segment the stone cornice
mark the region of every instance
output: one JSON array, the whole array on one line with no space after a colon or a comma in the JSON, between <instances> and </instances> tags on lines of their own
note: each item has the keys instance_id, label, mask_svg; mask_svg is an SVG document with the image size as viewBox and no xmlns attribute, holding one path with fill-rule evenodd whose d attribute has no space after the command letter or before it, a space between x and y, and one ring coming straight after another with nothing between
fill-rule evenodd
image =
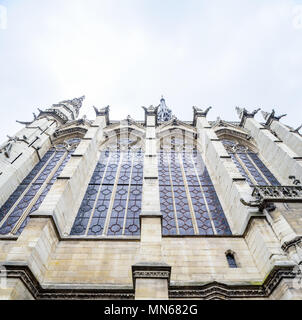
<instances>
[{"instance_id":1,"label":"stone cornice","mask_svg":"<svg viewBox=\"0 0 302 320\"><path fill-rule=\"evenodd\" d=\"M59 110L54 108L49 108L51 109L45 109L47 110L43 111L39 109L40 113L38 116L38 119L49 116L51 116L57 120L62 124L64 124L69 120L68 117Z\"/></svg>"},{"instance_id":2,"label":"stone cornice","mask_svg":"<svg viewBox=\"0 0 302 320\"><path fill-rule=\"evenodd\" d=\"M302 242L302 236L298 236L293 239L289 241L284 242L281 248L286 252L287 252L290 247L295 246L300 243Z\"/></svg>"},{"instance_id":3,"label":"stone cornice","mask_svg":"<svg viewBox=\"0 0 302 320\"><path fill-rule=\"evenodd\" d=\"M62 299L66 300L73 299L113 299L134 300L134 291L132 287L126 288L123 286L115 286L110 288L101 286L92 288L86 288L82 285L76 285L72 284L68 289L68 285L64 285L64 288L57 286L57 288L54 284L52 288L42 287L30 269L28 265L20 265L4 264L6 271L6 276L9 278L16 278L20 279L31 294L35 300L39 300Z\"/></svg>"},{"instance_id":4,"label":"stone cornice","mask_svg":"<svg viewBox=\"0 0 302 320\"><path fill-rule=\"evenodd\" d=\"M256 285L252 284L230 285L222 283L214 282L198 286L180 286L170 285L169 290L169 299L190 299L195 298L208 300L217 299L226 299L224 300L243 298L245 299L250 298L268 298L276 288L282 279L294 279L297 275L294 271L294 266L275 266L267 277L263 283Z\"/></svg>"},{"instance_id":5,"label":"stone cornice","mask_svg":"<svg viewBox=\"0 0 302 320\"><path fill-rule=\"evenodd\" d=\"M226 284L217 282L213 282L202 285L169 285L169 299L195 298L210 300L212 299L265 298L269 297L283 279L293 279L297 276L292 265L282 266L279 265L274 267L264 281L258 284L250 284L246 283L240 284ZM62 299L66 300L75 299L120 299L125 300L134 299L134 288L122 286L103 287L101 286L88 287L80 284L70 284L46 286L42 286L31 271L29 265L21 264L3 263L6 270L6 276L9 278L19 278L31 294L35 300L39 300ZM137 264L133 271L133 278L166 279L169 281L171 267L167 265L153 265L146 263L143 265Z\"/></svg>"},{"instance_id":6,"label":"stone cornice","mask_svg":"<svg viewBox=\"0 0 302 320\"><path fill-rule=\"evenodd\" d=\"M141 263L138 263L132 266L132 271L133 283L134 289L135 287L136 279L166 279L170 284L171 266L168 265L164 263L144 262Z\"/></svg>"}]
</instances>

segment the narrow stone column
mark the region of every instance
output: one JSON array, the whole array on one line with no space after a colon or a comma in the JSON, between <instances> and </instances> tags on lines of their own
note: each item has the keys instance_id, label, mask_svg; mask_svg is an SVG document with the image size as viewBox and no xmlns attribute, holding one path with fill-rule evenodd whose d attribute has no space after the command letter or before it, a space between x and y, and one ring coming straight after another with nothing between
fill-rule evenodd
<instances>
[{"instance_id":1,"label":"narrow stone column","mask_svg":"<svg viewBox=\"0 0 302 320\"><path fill-rule=\"evenodd\" d=\"M170 282L171 267L164 263L139 263L132 266L132 271L133 283L135 290L135 300L168 300L168 290Z\"/></svg>"},{"instance_id":2,"label":"narrow stone column","mask_svg":"<svg viewBox=\"0 0 302 320\"><path fill-rule=\"evenodd\" d=\"M206 118L207 112L194 107L194 123L197 129L199 150L202 154L207 168L211 177L219 198L222 204L233 234L242 234L244 231L251 216L255 215L259 215L258 210L252 209L243 205L240 201L240 199L251 200L252 189L240 173L225 149L222 143L214 131L209 124Z\"/></svg>"},{"instance_id":3,"label":"narrow stone column","mask_svg":"<svg viewBox=\"0 0 302 320\"><path fill-rule=\"evenodd\" d=\"M151 108L145 109L146 115L146 143L145 147L144 170L143 195L142 196L142 210L140 215L141 231L141 240L140 261L158 262L161 261L161 248L162 226L162 215L160 211L160 201L159 192L158 171L155 128L157 120L157 108L149 107Z\"/></svg>"},{"instance_id":4,"label":"narrow stone column","mask_svg":"<svg viewBox=\"0 0 302 320\"><path fill-rule=\"evenodd\" d=\"M135 299L168 299L167 265L163 264L162 259L161 245L162 235L162 215L160 211L160 199L159 192L158 171L155 128L157 121L157 108L151 107L147 109L145 107L146 140L144 166L144 176L142 202L142 210L140 215L141 231L141 237L139 263L132 267L133 275L133 280L135 291ZM169 275L170 278L170 270Z\"/></svg>"},{"instance_id":5,"label":"narrow stone column","mask_svg":"<svg viewBox=\"0 0 302 320\"><path fill-rule=\"evenodd\" d=\"M279 138L300 157L302 157L302 138L298 131L298 129L294 130L292 130L285 125L279 121L281 117L286 115L278 116L280 117L275 116L275 112L273 109L272 113L262 112L263 116L266 121L266 124L272 131L276 133Z\"/></svg>"}]
</instances>

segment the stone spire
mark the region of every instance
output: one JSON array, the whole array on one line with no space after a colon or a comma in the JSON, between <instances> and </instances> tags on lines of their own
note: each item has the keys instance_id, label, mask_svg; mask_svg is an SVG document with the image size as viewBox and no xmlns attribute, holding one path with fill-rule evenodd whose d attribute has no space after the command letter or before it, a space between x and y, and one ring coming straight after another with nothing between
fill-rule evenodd
<instances>
[{"instance_id":1,"label":"stone spire","mask_svg":"<svg viewBox=\"0 0 302 320\"><path fill-rule=\"evenodd\" d=\"M158 117L158 121L161 122L168 121L172 119L172 112L166 105L165 100L162 95L162 98L161 98L157 116Z\"/></svg>"},{"instance_id":2,"label":"stone spire","mask_svg":"<svg viewBox=\"0 0 302 320\"><path fill-rule=\"evenodd\" d=\"M74 109L76 113L76 116L78 116L80 108L82 107L82 104L85 98L85 96L80 96L82 97L71 99L73 100L65 100L59 103L60 104L67 104L71 105Z\"/></svg>"}]
</instances>

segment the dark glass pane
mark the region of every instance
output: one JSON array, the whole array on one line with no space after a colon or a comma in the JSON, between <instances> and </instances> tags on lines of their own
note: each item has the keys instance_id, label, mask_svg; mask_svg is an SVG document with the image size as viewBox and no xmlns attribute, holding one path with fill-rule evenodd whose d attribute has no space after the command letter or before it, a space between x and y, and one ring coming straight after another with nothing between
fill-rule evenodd
<instances>
[{"instance_id":1,"label":"dark glass pane","mask_svg":"<svg viewBox=\"0 0 302 320\"><path fill-rule=\"evenodd\" d=\"M257 184L257 185L261 185L263 186L267 185L267 183L263 177L261 175L257 169L253 164L249 158L248 158L247 154L243 153L238 153L238 155L244 164L245 166L249 171L255 180Z\"/></svg>"},{"instance_id":2,"label":"dark glass pane","mask_svg":"<svg viewBox=\"0 0 302 320\"><path fill-rule=\"evenodd\" d=\"M143 175L143 155L141 151L135 153L114 151L109 152L105 151L101 155L90 182L99 192L98 198L93 200L94 205L83 215L81 207L76 218L70 234L84 234L88 226L88 235L100 235L104 234L104 227L108 213L110 215L107 235L111 236L118 235L135 235L139 234L139 216L141 209L142 183ZM84 197L82 205L91 196L88 188ZM112 200L113 201L111 213L108 211ZM87 225L91 219L90 226ZM112 199L114 191L114 200Z\"/></svg>"},{"instance_id":3,"label":"dark glass pane","mask_svg":"<svg viewBox=\"0 0 302 320\"><path fill-rule=\"evenodd\" d=\"M280 184L278 181L274 176L267 168L255 153L248 153L249 155L252 159L259 169L268 180L269 181L271 185L276 186L280 186Z\"/></svg>"},{"instance_id":4,"label":"dark glass pane","mask_svg":"<svg viewBox=\"0 0 302 320\"><path fill-rule=\"evenodd\" d=\"M229 253L226 255L226 257L230 268L237 268L237 265L234 257L233 254Z\"/></svg>"},{"instance_id":5,"label":"dark glass pane","mask_svg":"<svg viewBox=\"0 0 302 320\"><path fill-rule=\"evenodd\" d=\"M10 214L9 216L0 229L0 234L6 234L12 231L13 228L32 201L36 195L40 190L43 184L48 177L52 172L57 164L61 159L65 153L60 151L55 153L51 160L39 175L34 181L27 191L23 197L21 197L17 205ZM22 231L29 219L25 219L21 227L21 232ZM49 152L43 160L44 166L46 163L45 159L49 159L51 152ZM41 203L43 198L39 197L37 201ZM34 177L27 180L25 181L33 181ZM34 208L37 208L39 206L34 204ZM41 167L40 171L44 167L39 164ZM33 212L31 208L30 213ZM44 197L47 195L45 193Z\"/></svg>"}]
</instances>

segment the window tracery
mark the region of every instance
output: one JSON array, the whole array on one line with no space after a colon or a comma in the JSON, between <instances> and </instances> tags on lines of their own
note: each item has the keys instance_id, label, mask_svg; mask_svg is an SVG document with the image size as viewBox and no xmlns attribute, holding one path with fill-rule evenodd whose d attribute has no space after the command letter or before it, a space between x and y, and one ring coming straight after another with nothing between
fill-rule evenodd
<instances>
[{"instance_id":1,"label":"window tracery","mask_svg":"<svg viewBox=\"0 0 302 320\"><path fill-rule=\"evenodd\" d=\"M246 179L250 186L258 185L262 186L271 185L276 186L280 186L280 184L273 174L272 174L259 157L257 153L252 150L248 147L243 145L238 142L232 140L224 139L223 138L222 142L225 148L240 172Z\"/></svg>"},{"instance_id":2,"label":"window tracery","mask_svg":"<svg viewBox=\"0 0 302 320\"><path fill-rule=\"evenodd\" d=\"M4 235L9 234L14 234L19 235L23 230L27 224L30 218L30 214L39 209L42 202L59 175L62 171L69 160L76 147L80 143L80 138L74 138L63 142L52 147L26 177L0 209L0 234Z\"/></svg>"},{"instance_id":3,"label":"window tracery","mask_svg":"<svg viewBox=\"0 0 302 320\"><path fill-rule=\"evenodd\" d=\"M200 154L193 143L186 143L189 141L182 137L170 136L171 141L168 145L167 140L161 144L160 152L158 158L160 198L161 210L163 214L163 235L212 235L216 234L223 235L232 234L212 182L206 167Z\"/></svg>"},{"instance_id":4,"label":"window tracery","mask_svg":"<svg viewBox=\"0 0 302 320\"><path fill-rule=\"evenodd\" d=\"M143 169L144 153L141 144L141 139L130 132L124 130L123 132L111 137L104 146L97 164L91 178L87 189L70 233L71 235L84 236L135 236L140 234L140 228L139 215L141 210L143 177Z\"/></svg>"}]
</instances>

